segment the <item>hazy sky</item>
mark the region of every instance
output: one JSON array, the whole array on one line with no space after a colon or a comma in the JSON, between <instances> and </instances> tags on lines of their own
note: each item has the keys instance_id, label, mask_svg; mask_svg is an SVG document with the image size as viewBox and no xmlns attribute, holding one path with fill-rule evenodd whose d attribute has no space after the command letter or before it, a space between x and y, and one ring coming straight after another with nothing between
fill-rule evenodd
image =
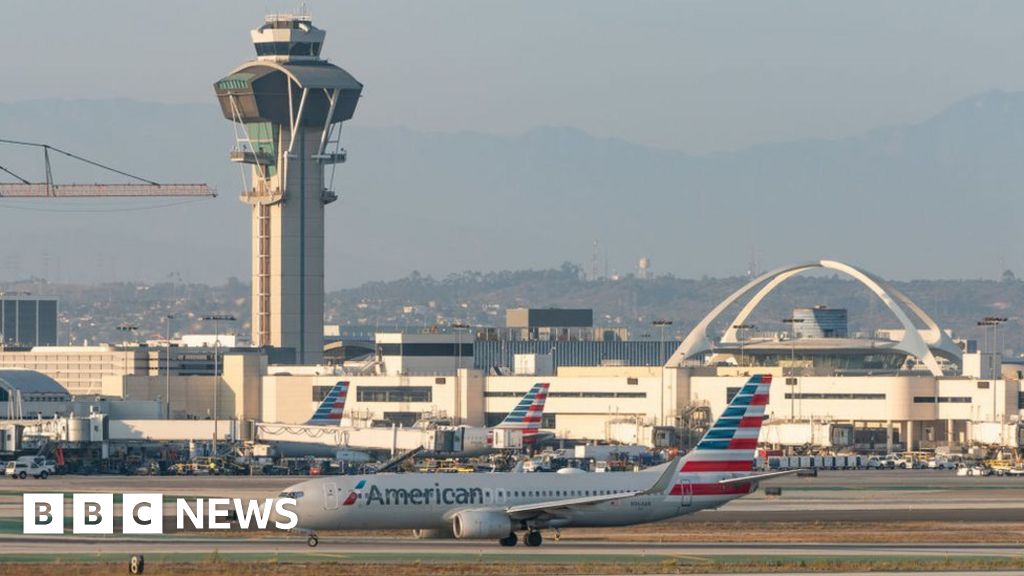
<instances>
[{"instance_id":1,"label":"hazy sky","mask_svg":"<svg viewBox=\"0 0 1024 576\"><path fill-rule=\"evenodd\" d=\"M329 31L325 53L365 83L366 89L354 124L399 125L431 130L518 133L539 125L570 126L639 143L694 153L811 136L840 137L878 126L922 120L962 97L997 88L1024 89L1024 2L905 1L704 1L624 2L620 0L480 2L480 1L307 1L315 23ZM252 54L247 34L268 11L293 11L299 3L195 0L176 2L48 0L5 1L5 32L0 36L2 100L24 100L59 94L66 98L128 98L174 102L211 102L211 82Z\"/></svg>"},{"instance_id":2,"label":"hazy sky","mask_svg":"<svg viewBox=\"0 0 1024 576\"><path fill-rule=\"evenodd\" d=\"M365 127L405 126L419 131L520 135L539 127L569 127L638 144L698 154L808 138L844 138L880 127L919 122L967 97L998 90L1024 91L1024 1L724 1L520 0L504 2L430 0L345 2L307 1L314 23L328 32L323 54L366 84L353 124ZM189 105L166 111L172 124L218 151L202 167L179 151L189 142L157 142L167 129L155 128L149 142L123 137L151 118L128 115L124 101L97 103L114 110L103 125L73 122L47 103L32 113L12 113L0 120L16 137L67 145L86 156L106 150L101 159L169 181L193 178L221 185L222 196L205 204L142 212L134 219L113 210L128 203L100 200L107 213L61 212L66 206L2 204L0 245L20 237L22 251L0 252L3 259L22 258L21 273L44 275L49 259L62 259L65 279L82 275L73 265L118 280L164 278L167 270L180 271L190 280L218 282L228 275L249 276L248 213L235 199L237 169L223 154L231 145L231 127L216 114L207 126L203 114L216 112L212 83L254 55L248 34L268 12L296 10L299 2L6 0L0 46L0 103L52 99L125 99ZM753 230L760 215L756 206L703 216L683 194L698 194L696 174L684 174L650 200L666 214L676 205L680 220L630 236L601 221L580 222L573 205L558 213L545 230L536 217L508 234L484 218L452 228L451 213L427 223L416 202L432 202L455 211L478 197L459 197L447 178L461 169L423 171L435 180L390 184L377 172L367 175L369 142L346 142L352 154L341 179L360 177L328 212L328 288L403 276L415 268L437 276L460 270L558 266L565 260L589 264L594 240L613 246L611 269L630 270L640 255L653 256L658 271L690 276L742 274L754 245L764 265L786 264L808 256L843 257L886 276L995 277L1004 267L1023 268L1014 216L1023 200L990 187L985 216L1006 236L991 243L1001 248L982 257L944 257L943 250L964 248L960 230L932 238L908 233L941 220L935 206L912 201L891 229L908 236L900 241L926 255L911 266L879 235L877 212L823 233L821 242L809 242L798 232L759 239L748 233L718 244L701 259L679 254L678 246L704 246L694 222ZM809 212L848 181L841 169L799 202ZM552 235L541 250L518 249L509 237ZM586 179L558 191L598 205ZM862 202L856 192L820 205L850 213ZM806 165L773 183L784 187L817 168L810 153ZM490 179L531 168L511 162L481 172ZM375 148L389 170L395 143L381 141ZM959 185L976 197L987 171ZM495 188L483 177L466 185L473 195ZM399 222L412 240L398 243L389 228ZM599 160L601 168L622 166L621 156ZM18 275L0 259L0 281ZM151 261L153 253L177 255L179 262ZM418 175L415 157L404 160L403 171ZM522 191L511 188L499 201L520 199ZM743 181L746 190L760 190L765 181ZM578 175L600 172L590 165L576 168ZM58 128L43 132L41 116ZM871 184L899 189L899 181ZM1018 146L997 144L1008 155Z\"/></svg>"}]
</instances>

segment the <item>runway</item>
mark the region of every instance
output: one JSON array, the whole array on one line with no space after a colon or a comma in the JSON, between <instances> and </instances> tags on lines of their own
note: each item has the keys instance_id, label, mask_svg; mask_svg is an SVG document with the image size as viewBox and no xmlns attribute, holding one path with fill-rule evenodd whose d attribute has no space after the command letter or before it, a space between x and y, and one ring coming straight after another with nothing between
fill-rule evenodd
<instances>
[{"instance_id":1,"label":"runway","mask_svg":"<svg viewBox=\"0 0 1024 576\"><path fill-rule=\"evenodd\" d=\"M962 561L960 569L974 568L974 562L1012 564L997 567L1018 569L1024 562L1020 519L1024 517L1024 478L958 477L950 472L918 470L823 472L816 478L788 477L769 483L782 488L782 496L768 497L763 490L713 511L706 511L662 523L622 529L566 529L560 542L547 530L542 547L501 548L495 541L415 540L405 530L384 533L340 532L321 534L317 548L307 547L305 535L274 532L174 532L172 526L158 536L71 536L70 527L64 536L30 536L21 534L21 492L64 492L67 508L73 492L156 492L165 495L165 519L172 516L169 497L228 496L259 499L273 495L306 477L154 477L68 476L0 483L0 561L121 561L129 555L142 553L155 562L194 562L213 557L236 561L407 563L518 562L569 563L602 562L618 565L646 563L678 563L709 568L731 564L746 572L762 561L846 563L855 570L873 562L900 562L912 570L915 562ZM826 571L841 569L828 565L818 567Z\"/></svg>"},{"instance_id":2,"label":"runway","mask_svg":"<svg viewBox=\"0 0 1024 576\"><path fill-rule=\"evenodd\" d=\"M529 548L522 545L515 548L505 548L492 541L418 540L395 538L366 538L322 537L317 548L307 547L304 536L296 534L292 536L232 537L181 536L109 537L2 535L0 545L5 555L66 555L79 556L134 553L174 555L218 554L307 556L311 558L360 560L465 559L493 559L549 557L553 560L585 557L611 560L654 558L684 558L715 560L726 558L920 558L981 557L1024 558L1024 549L1017 544L865 544L827 543L789 544L760 542L709 544L689 544L642 542L619 543L615 542L579 540L555 542L550 536L540 548Z\"/></svg>"},{"instance_id":3,"label":"runway","mask_svg":"<svg viewBox=\"0 0 1024 576\"><path fill-rule=\"evenodd\" d=\"M784 477L763 484L783 489L780 497L768 497L763 490L732 502L718 510L704 512L680 518L677 522L787 522L832 521L871 522L935 521L1017 522L1024 517L1024 477L959 477L950 471L920 470L883 470L879 471L822 471L817 478ZM166 496L199 497L226 496L248 498L265 498L309 477L302 476L240 477L210 476L54 476L47 480L0 480L0 519L21 517L21 492L158 492Z\"/></svg>"}]
</instances>

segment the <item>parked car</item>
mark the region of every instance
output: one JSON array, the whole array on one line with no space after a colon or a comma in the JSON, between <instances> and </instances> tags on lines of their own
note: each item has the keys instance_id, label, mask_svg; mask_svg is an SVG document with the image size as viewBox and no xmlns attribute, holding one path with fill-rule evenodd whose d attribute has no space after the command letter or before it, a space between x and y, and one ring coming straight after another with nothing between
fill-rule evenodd
<instances>
[{"instance_id":1,"label":"parked car","mask_svg":"<svg viewBox=\"0 0 1024 576\"><path fill-rule=\"evenodd\" d=\"M30 476L39 479L45 479L56 471L55 465L52 460L47 460L42 457L29 456L25 456L7 463L4 474L15 479L24 479Z\"/></svg>"}]
</instances>

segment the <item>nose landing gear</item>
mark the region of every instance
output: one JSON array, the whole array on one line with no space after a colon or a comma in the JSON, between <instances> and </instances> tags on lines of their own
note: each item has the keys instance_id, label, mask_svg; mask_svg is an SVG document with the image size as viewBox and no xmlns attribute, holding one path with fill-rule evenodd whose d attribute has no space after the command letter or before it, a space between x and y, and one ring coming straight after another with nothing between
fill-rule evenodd
<instances>
[{"instance_id":1,"label":"nose landing gear","mask_svg":"<svg viewBox=\"0 0 1024 576\"><path fill-rule=\"evenodd\" d=\"M315 534L310 534L307 540L307 543L309 547L316 547L318 544L318 538L316 534L314 533Z\"/></svg>"}]
</instances>

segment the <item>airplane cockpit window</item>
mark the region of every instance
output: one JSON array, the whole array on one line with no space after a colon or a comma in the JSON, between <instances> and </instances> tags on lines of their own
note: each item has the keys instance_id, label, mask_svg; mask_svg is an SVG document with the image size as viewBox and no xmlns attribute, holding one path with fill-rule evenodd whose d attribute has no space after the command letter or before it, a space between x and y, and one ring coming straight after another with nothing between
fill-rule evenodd
<instances>
[{"instance_id":1,"label":"airplane cockpit window","mask_svg":"<svg viewBox=\"0 0 1024 576\"><path fill-rule=\"evenodd\" d=\"M289 492L287 491L279 494L279 498L288 498L297 500L303 497L304 493L301 491L293 491Z\"/></svg>"}]
</instances>

